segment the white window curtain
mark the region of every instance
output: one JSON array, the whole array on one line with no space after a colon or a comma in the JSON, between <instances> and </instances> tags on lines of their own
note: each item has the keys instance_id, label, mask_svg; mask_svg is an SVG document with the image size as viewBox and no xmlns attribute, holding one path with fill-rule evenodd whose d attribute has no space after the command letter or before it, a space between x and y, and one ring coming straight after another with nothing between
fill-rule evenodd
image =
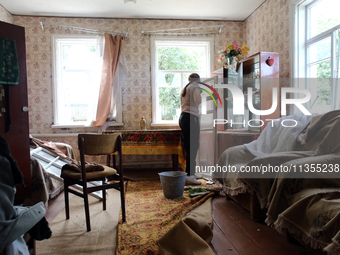
<instances>
[{"instance_id":1,"label":"white window curtain","mask_svg":"<svg viewBox=\"0 0 340 255\"><path fill-rule=\"evenodd\" d=\"M98 35L97 37L96 50L97 60L96 58L97 63L96 66L98 67L96 71L94 85L95 83L95 88L93 91L93 101L95 102L91 108L89 114L89 125L96 119L97 105L99 94L100 85L101 77L102 69L101 71L102 66L104 49L105 41L105 36L103 35Z\"/></svg>"}]
</instances>

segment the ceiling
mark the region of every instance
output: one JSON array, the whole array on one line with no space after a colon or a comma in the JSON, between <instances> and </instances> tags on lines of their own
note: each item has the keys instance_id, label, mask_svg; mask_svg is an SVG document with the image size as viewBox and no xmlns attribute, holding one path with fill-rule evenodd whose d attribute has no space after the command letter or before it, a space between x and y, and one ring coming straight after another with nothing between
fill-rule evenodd
<instances>
[{"instance_id":1,"label":"ceiling","mask_svg":"<svg viewBox=\"0 0 340 255\"><path fill-rule=\"evenodd\" d=\"M46 16L79 17L114 18L137 18L160 19L182 19L205 20L220 20L243 21L257 8L266 0L139 0L135 3L131 2L124 3L124 0L0 0L0 4L13 15Z\"/></svg>"}]
</instances>

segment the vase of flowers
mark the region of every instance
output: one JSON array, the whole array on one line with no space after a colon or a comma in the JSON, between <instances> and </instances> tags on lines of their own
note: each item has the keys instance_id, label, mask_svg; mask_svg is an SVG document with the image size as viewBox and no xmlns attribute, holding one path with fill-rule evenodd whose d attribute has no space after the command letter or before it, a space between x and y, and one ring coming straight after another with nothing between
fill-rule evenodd
<instances>
[{"instance_id":1,"label":"vase of flowers","mask_svg":"<svg viewBox=\"0 0 340 255\"><path fill-rule=\"evenodd\" d=\"M241 58L241 57L247 55L249 50L245 43L242 47L238 47L240 46L236 44L230 44L226 47L225 45L223 50L218 51L219 55L218 61L222 63L224 66L224 67L228 68L232 66L236 68L238 60L239 62Z\"/></svg>"}]
</instances>

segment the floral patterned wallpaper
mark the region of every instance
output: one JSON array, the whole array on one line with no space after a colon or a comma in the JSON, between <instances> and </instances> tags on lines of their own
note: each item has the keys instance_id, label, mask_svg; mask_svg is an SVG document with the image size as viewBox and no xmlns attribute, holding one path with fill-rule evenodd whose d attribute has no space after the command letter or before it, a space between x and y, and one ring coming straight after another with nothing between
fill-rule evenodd
<instances>
[{"instance_id":1,"label":"floral patterned wallpaper","mask_svg":"<svg viewBox=\"0 0 340 255\"><path fill-rule=\"evenodd\" d=\"M130 36L127 39L123 49L129 69L128 77L124 83L122 92L123 98L123 119L124 125L121 129L138 129L141 116L145 116L147 123L147 128L150 128L151 114L152 109L151 100L150 64L151 58L149 37L141 34L142 27L149 30L172 28L218 25L223 24L222 34L213 35L215 40L215 69L221 68L221 64L217 62L217 51L222 48L226 43L236 43L241 44L245 41L243 30L243 22L202 21L172 20L117 19L72 18L35 17L25 16L14 16L15 24L26 27L26 41L28 84L28 91L30 114L30 133L34 134L37 133L47 134L56 132L61 133L79 132L84 130L79 129L65 130L57 130L51 128L52 120L52 100L53 96L52 83L52 67L51 34L63 34L80 33L68 29L54 28L46 27L45 31L43 32L39 23L41 21L88 28L118 31L125 31L128 27ZM97 129L92 130L87 129L85 131L96 132Z\"/></svg>"},{"instance_id":2,"label":"floral patterned wallpaper","mask_svg":"<svg viewBox=\"0 0 340 255\"><path fill-rule=\"evenodd\" d=\"M1 4L0 7L0 21L6 22L8 23L12 23L10 24L14 23L14 19L13 15L6 10Z\"/></svg>"},{"instance_id":3,"label":"floral patterned wallpaper","mask_svg":"<svg viewBox=\"0 0 340 255\"><path fill-rule=\"evenodd\" d=\"M70 144L74 149L77 157L77 135L56 137L47 135L56 133L60 134L86 132L97 132L97 128L75 129L51 129L53 110L52 67L51 34L80 34L78 32L67 29L46 27L43 33L39 21L90 28L125 32L129 27L129 35L124 46L124 51L129 69L129 73L122 90L123 110L123 118L124 126L114 129L138 129L140 117L145 116L147 123L147 128L151 129L150 125L152 110L150 66L151 62L150 42L149 37L141 34L142 27L146 30L151 30L200 26L223 25L222 33L218 35L213 35L215 43L214 48L215 55L214 70L221 68L221 64L217 60L217 51L223 48L223 46L232 43L242 44L246 42L250 49L249 55L261 51L274 51L280 53L280 77L289 77L289 9L288 4L282 4L276 0L267 0L243 22L188 20L111 19L86 18L41 17L25 16L13 16L0 6L0 19L22 26L26 27L26 42L28 87L30 134L44 134L44 137L37 137L42 140L64 142ZM127 156L128 161L149 161L147 157L141 155L131 156ZM162 161L166 161L170 159L167 155L152 156Z\"/></svg>"},{"instance_id":4,"label":"floral patterned wallpaper","mask_svg":"<svg viewBox=\"0 0 340 255\"><path fill-rule=\"evenodd\" d=\"M122 89L123 113L123 120L124 126L115 129L139 129L139 125L141 116L145 116L147 123L147 128L151 129L150 125L152 110L152 98L150 70L151 66L150 37L141 34L142 27L146 30L153 30L162 29L217 25L224 25L221 34L213 35L208 35L214 37L214 47L215 57L214 70L223 67L217 60L217 51L223 48L223 46L229 43L243 44L245 39L244 36L244 22L215 21L165 20L127 19L70 18L48 17L14 16L14 24L26 27L26 39L27 67L29 112L30 134L37 134L68 133L91 132L97 132L97 128L75 129L51 129L53 112L52 65L51 34L76 34L81 33L67 29L46 27L43 33L39 21L48 22L81 27L125 32L129 27L129 35L123 49L129 69L128 77L125 82ZM39 139L51 141L66 142L77 148L76 136L72 137L49 137L48 135ZM160 158L168 158L165 156L160 156Z\"/></svg>"},{"instance_id":5,"label":"floral patterned wallpaper","mask_svg":"<svg viewBox=\"0 0 340 255\"><path fill-rule=\"evenodd\" d=\"M289 0L284 4L276 0L267 0L254 12L245 20L244 25L245 40L250 49L250 55L260 51L273 52L278 52L280 55L280 78L290 78L290 55L289 21Z\"/></svg>"}]
</instances>

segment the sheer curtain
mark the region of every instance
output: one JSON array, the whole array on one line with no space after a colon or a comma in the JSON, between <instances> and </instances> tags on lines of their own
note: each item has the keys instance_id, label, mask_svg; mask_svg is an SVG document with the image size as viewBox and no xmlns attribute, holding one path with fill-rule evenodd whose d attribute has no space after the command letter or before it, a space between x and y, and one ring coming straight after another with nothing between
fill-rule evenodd
<instances>
[{"instance_id":1,"label":"sheer curtain","mask_svg":"<svg viewBox=\"0 0 340 255\"><path fill-rule=\"evenodd\" d=\"M97 63L96 64L98 68L96 68L93 83L92 81L93 87L93 88L91 92L93 103L89 109L89 124L93 124L92 123L96 118L97 109L99 93L99 89L101 80L101 76L103 59L103 58L105 39L104 35L98 35L97 37L96 52L96 59Z\"/></svg>"},{"instance_id":2,"label":"sheer curtain","mask_svg":"<svg viewBox=\"0 0 340 255\"><path fill-rule=\"evenodd\" d=\"M105 35L105 42L103 56L103 61L101 78L100 85L96 118L92 124L93 126L102 127L105 123L110 115L112 105L116 105L116 97L111 95L116 95L119 86L114 81L118 68L122 54L123 45L124 43L125 37L119 36L113 36L107 33Z\"/></svg>"}]
</instances>

